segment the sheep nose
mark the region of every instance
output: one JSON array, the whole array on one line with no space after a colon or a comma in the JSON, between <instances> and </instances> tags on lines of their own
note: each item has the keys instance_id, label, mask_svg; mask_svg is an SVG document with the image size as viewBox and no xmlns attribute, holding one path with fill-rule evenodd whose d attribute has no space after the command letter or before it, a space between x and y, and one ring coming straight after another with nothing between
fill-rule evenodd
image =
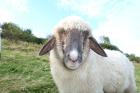
<instances>
[{"instance_id":1,"label":"sheep nose","mask_svg":"<svg viewBox=\"0 0 140 93\"><path fill-rule=\"evenodd\" d=\"M78 54L77 50L72 50L72 52L71 50L68 56L70 61L71 60L72 62L76 62L78 58Z\"/></svg>"}]
</instances>

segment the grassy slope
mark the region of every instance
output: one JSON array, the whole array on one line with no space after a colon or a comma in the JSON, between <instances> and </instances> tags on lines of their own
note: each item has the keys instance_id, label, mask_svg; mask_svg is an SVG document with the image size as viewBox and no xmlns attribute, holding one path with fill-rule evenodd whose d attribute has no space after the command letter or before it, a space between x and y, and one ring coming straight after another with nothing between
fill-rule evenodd
<instances>
[{"instance_id":1,"label":"grassy slope","mask_svg":"<svg viewBox=\"0 0 140 93\"><path fill-rule=\"evenodd\" d=\"M10 42L6 40L2 40L2 46L3 44L2 52L2 56L0 64L0 93L58 93L57 89L52 79L50 72L49 64L47 56L43 56L43 57L38 56L38 52L41 46L42 45L31 44L33 43L19 42ZM137 93L140 93L140 64L135 64L136 68L136 79L137 83L138 91Z\"/></svg>"},{"instance_id":2,"label":"grassy slope","mask_svg":"<svg viewBox=\"0 0 140 93\"><path fill-rule=\"evenodd\" d=\"M40 45L33 44L29 43L21 42L14 43L16 42L10 42L6 40L5 39L2 43L4 46L4 48L2 48L2 56L0 64L0 93L58 93L55 85L50 74L50 71L48 59L46 56L42 57L38 56L38 52L40 47Z\"/></svg>"}]
</instances>

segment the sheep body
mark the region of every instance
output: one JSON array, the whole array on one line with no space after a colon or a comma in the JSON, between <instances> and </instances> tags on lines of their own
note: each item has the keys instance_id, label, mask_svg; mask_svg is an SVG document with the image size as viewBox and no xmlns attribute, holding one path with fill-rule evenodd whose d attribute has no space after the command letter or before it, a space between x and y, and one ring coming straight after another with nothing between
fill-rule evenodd
<instances>
[{"instance_id":1,"label":"sheep body","mask_svg":"<svg viewBox=\"0 0 140 93\"><path fill-rule=\"evenodd\" d=\"M130 89L132 90L132 93L134 93L135 88L134 67L130 61L121 53L117 51L114 51L106 50L106 52L108 56L107 58L102 57L90 50L90 53L87 59L87 62L84 62L77 70L71 71L67 69L63 66L62 62L57 62L59 61L55 54L55 50L52 50L50 55L50 59L51 63L50 62L51 68L51 72L56 83L59 89L60 93L104 93L104 91L107 93L124 93L125 90Z\"/></svg>"},{"instance_id":2,"label":"sheep body","mask_svg":"<svg viewBox=\"0 0 140 93\"><path fill-rule=\"evenodd\" d=\"M129 61L127 57L118 51L115 51L105 50L106 54L107 52L108 57L103 57L97 54L89 48L89 42L90 41L86 42L86 46L84 49L83 55L83 59L84 59L78 69L72 70L69 69L64 66L64 55L62 49L62 41L61 41L63 37L59 31L60 27L64 29L64 31L68 31L70 29L75 29L78 31L85 31L87 30L92 37L91 30L89 26L82 20L79 17L75 16L71 16L73 17L68 17L62 20L59 24L55 26L54 31L54 36L56 41L56 45L52 48L48 48L49 49L47 50L51 49L50 54L50 61L51 73L60 93L135 93L136 86L135 81L134 72L134 68L133 64ZM40 54L42 55L47 52L44 52L47 48L43 47ZM54 45L53 43L49 45Z\"/></svg>"}]
</instances>

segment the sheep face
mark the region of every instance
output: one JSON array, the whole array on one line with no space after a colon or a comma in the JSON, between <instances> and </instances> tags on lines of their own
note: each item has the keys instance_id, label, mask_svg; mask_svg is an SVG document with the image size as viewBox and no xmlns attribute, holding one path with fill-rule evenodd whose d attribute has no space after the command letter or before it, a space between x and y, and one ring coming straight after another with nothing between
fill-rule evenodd
<instances>
[{"instance_id":1,"label":"sheep face","mask_svg":"<svg viewBox=\"0 0 140 93\"><path fill-rule=\"evenodd\" d=\"M89 53L90 49L91 49L98 54L102 56L107 56L103 49L102 49L96 41L92 36L91 37L89 31L82 31L78 29L69 29L66 31L63 30L65 29L57 29L57 30L55 34L52 39L51 38L45 46L41 49L40 54L41 55L43 55L47 53L54 48L55 49L57 50L57 54L60 55L61 55L63 62L63 63L66 68L74 70L75 69L79 68L82 63L85 62L86 59Z\"/></svg>"},{"instance_id":2,"label":"sheep face","mask_svg":"<svg viewBox=\"0 0 140 93\"><path fill-rule=\"evenodd\" d=\"M62 42L63 42L62 45L63 43L62 47L63 46L62 48L64 56L64 64L67 68L72 69L77 69L80 65L81 64L83 63L83 59L84 47L87 45L83 43L86 42L83 40L87 40L84 38L87 38L87 35L85 35L86 33L79 31L76 29L70 29L72 30L65 31L64 35L65 34L64 38Z\"/></svg>"}]
</instances>

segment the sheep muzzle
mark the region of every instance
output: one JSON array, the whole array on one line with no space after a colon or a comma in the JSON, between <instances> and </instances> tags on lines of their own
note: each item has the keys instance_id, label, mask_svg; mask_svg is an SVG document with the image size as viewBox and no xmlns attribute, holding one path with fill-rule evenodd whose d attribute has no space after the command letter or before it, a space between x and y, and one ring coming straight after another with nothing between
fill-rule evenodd
<instances>
[{"instance_id":1,"label":"sheep muzzle","mask_svg":"<svg viewBox=\"0 0 140 93\"><path fill-rule=\"evenodd\" d=\"M64 59L64 64L65 64L67 68L71 69L75 69L79 67L79 66L82 62L82 58L83 48L83 37L81 32L76 30L71 30L73 31L69 31L65 40L67 41L65 41L64 56L65 54Z\"/></svg>"}]
</instances>

